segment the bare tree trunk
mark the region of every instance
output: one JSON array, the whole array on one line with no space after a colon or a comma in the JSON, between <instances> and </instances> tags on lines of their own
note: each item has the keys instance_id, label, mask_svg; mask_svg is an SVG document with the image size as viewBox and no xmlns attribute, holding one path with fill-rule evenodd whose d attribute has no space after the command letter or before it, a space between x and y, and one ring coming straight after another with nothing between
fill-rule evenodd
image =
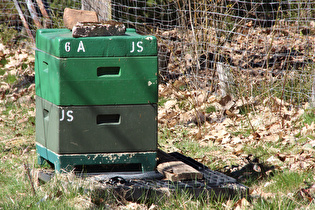
<instances>
[{"instance_id":1,"label":"bare tree trunk","mask_svg":"<svg viewBox=\"0 0 315 210\"><path fill-rule=\"evenodd\" d=\"M105 21L110 20L112 19L111 6L111 0L96 0L98 1L92 0L81 0L82 10L94 11L97 13L99 21Z\"/></svg>"},{"instance_id":2,"label":"bare tree trunk","mask_svg":"<svg viewBox=\"0 0 315 210\"><path fill-rule=\"evenodd\" d=\"M44 18L44 27L46 28L50 28L52 24L52 21L51 21L49 16L42 1L43 0L36 0L37 4L40 9L41 13Z\"/></svg>"},{"instance_id":3,"label":"bare tree trunk","mask_svg":"<svg viewBox=\"0 0 315 210\"><path fill-rule=\"evenodd\" d=\"M43 28L39 20L36 10L32 1L30 0L26 0L27 6L33 20L35 24L38 29Z\"/></svg>"}]
</instances>

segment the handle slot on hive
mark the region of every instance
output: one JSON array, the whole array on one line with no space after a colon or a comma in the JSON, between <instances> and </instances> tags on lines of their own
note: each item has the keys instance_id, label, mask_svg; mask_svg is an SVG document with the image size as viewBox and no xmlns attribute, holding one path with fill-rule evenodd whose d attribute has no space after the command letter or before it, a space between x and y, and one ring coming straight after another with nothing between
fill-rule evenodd
<instances>
[{"instance_id":1,"label":"handle slot on hive","mask_svg":"<svg viewBox=\"0 0 315 210\"><path fill-rule=\"evenodd\" d=\"M120 124L120 115L118 114L108 114L104 115L99 115L97 116L97 120L96 120L98 125L105 125Z\"/></svg>"},{"instance_id":2,"label":"handle slot on hive","mask_svg":"<svg viewBox=\"0 0 315 210\"><path fill-rule=\"evenodd\" d=\"M43 64L42 68L44 72L48 72L48 62L44 61L43 60Z\"/></svg>"},{"instance_id":3,"label":"handle slot on hive","mask_svg":"<svg viewBox=\"0 0 315 210\"><path fill-rule=\"evenodd\" d=\"M120 67L98 67L97 70L97 75L98 77L105 76L119 76L120 74Z\"/></svg>"}]
</instances>

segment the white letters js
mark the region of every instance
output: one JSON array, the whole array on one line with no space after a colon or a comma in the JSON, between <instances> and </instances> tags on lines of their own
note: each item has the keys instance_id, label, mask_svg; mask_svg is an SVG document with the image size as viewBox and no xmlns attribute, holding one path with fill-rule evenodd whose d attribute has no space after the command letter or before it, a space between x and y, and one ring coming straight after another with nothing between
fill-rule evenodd
<instances>
[{"instance_id":1,"label":"white letters js","mask_svg":"<svg viewBox=\"0 0 315 210\"><path fill-rule=\"evenodd\" d=\"M130 53L134 53L136 49L138 53L139 52L142 52L143 50L143 45L142 47L143 42L141 41L137 42L136 46L135 47L135 42L132 42L132 48L130 52ZM137 50L136 48L137 46Z\"/></svg>"},{"instance_id":2,"label":"white letters js","mask_svg":"<svg viewBox=\"0 0 315 210\"><path fill-rule=\"evenodd\" d=\"M72 114L73 114L73 111L72 110L68 110L66 113L66 116L65 115L65 110L61 110L61 116L60 121L64 121L65 119L65 117L67 117L66 121L67 120L69 122L73 121L74 118Z\"/></svg>"}]
</instances>

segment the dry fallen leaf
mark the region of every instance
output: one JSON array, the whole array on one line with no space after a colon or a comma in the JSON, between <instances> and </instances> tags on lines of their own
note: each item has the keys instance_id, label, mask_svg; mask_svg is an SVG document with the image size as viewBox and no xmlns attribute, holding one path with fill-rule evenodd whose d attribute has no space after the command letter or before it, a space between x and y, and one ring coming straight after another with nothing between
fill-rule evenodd
<instances>
[{"instance_id":1,"label":"dry fallen leaf","mask_svg":"<svg viewBox=\"0 0 315 210\"><path fill-rule=\"evenodd\" d=\"M177 100L170 100L166 102L165 103L164 107L167 111L168 110L174 107L177 102Z\"/></svg>"},{"instance_id":2,"label":"dry fallen leaf","mask_svg":"<svg viewBox=\"0 0 315 210\"><path fill-rule=\"evenodd\" d=\"M240 210L247 209L251 207L251 205L247 200L246 198L241 198L243 199L238 199L240 200L236 201L233 207L236 209L234 210Z\"/></svg>"}]
</instances>

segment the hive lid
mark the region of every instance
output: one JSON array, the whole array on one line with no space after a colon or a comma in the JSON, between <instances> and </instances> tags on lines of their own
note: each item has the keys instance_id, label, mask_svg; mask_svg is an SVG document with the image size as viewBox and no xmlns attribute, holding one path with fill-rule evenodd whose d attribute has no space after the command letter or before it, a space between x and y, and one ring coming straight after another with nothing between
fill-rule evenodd
<instances>
[{"instance_id":1,"label":"hive lid","mask_svg":"<svg viewBox=\"0 0 315 210\"><path fill-rule=\"evenodd\" d=\"M112 36L90 37L72 38L72 32L68 29L38 29L36 35L36 46L37 50L43 51L60 58L87 57L112 57L151 56L157 56L157 42L155 36L145 35L140 35L136 33L135 29L127 28L125 35L121 36Z\"/></svg>"}]
</instances>

